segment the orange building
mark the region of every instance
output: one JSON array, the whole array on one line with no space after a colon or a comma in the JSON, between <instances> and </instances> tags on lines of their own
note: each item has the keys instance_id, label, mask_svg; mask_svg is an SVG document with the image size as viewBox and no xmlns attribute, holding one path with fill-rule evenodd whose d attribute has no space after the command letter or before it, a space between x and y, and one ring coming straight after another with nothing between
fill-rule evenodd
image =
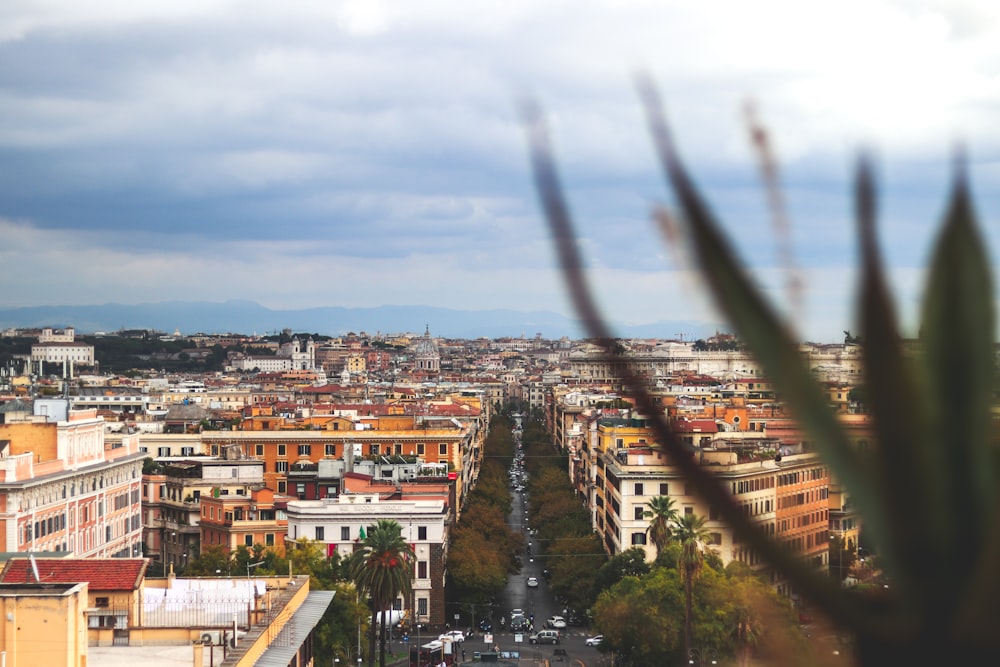
<instances>
[{"instance_id":1,"label":"orange building","mask_svg":"<svg viewBox=\"0 0 1000 667\"><path fill-rule=\"evenodd\" d=\"M251 548L256 545L262 545L280 555L284 555L284 538L288 531L288 523L285 510L276 508L274 491L264 488L250 492L250 496L213 494L211 498L202 496L200 525L202 549L209 546L221 546L231 552L241 545Z\"/></svg>"}]
</instances>

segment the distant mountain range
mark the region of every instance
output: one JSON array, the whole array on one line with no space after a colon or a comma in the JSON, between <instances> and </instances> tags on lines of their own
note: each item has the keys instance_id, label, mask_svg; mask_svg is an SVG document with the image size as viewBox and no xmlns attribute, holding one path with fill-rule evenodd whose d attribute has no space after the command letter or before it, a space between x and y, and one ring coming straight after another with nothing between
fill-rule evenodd
<instances>
[{"instance_id":1,"label":"distant mountain range","mask_svg":"<svg viewBox=\"0 0 1000 667\"><path fill-rule=\"evenodd\" d=\"M511 310L460 310L430 306L383 306L367 308L324 307L294 310L273 310L249 301L233 300L224 302L191 302L173 301L132 305L114 304L79 306L41 306L0 309L0 328L74 327L80 333L111 332L127 329L153 329L169 333L179 330L182 334L219 333L269 334L285 329L336 336L350 332L422 333L427 326L435 337L468 338L533 337L538 333L548 339L585 337L577 320L549 311L524 312ZM629 338L672 338L682 332L688 340L710 336L723 327L711 323L684 321L665 321L651 324L614 326L618 335Z\"/></svg>"}]
</instances>

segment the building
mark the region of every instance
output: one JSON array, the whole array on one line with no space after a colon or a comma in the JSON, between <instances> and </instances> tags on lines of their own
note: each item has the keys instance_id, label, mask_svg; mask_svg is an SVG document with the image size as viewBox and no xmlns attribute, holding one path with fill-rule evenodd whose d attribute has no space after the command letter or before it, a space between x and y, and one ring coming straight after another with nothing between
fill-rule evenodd
<instances>
[{"instance_id":1,"label":"building","mask_svg":"<svg viewBox=\"0 0 1000 667\"><path fill-rule=\"evenodd\" d=\"M288 532L288 523L284 508L275 503L275 493L269 488L251 489L249 495L225 495L218 493L201 499L200 540L202 547L220 546L228 552L234 551L240 546L252 547L260 545L281 555L285 553L285 537Z\"/></svg>"},{"instance_id":2,"label":"building","mask_svg":"<svg viewBox=\"0 0 1000 667\"><path fill-rule=\"evenodd\" d=\"M3 630L0 634L0 651L4 667L33 667L43 664L47 667L78 667L88 664L88 647L86 617L88 592L86 583L31 583L0 584L0 618L4 619Z\"/></svg>"},{"instance_id":3,"label":"building","mask_svg":"<svg viewBox=\"0 0 1000 667\"><path fill-rule=\"evenodd\" d=\"M0 551L67 551L81 557L107 557L128 558L141 556L142 520L140 506L142 455L136 436L125 436L113 443L104 442L104 421L92 410L69 411L65 420L54 421L44 415L30 415L9 403L0 414L0 427Z\"/></svg>"},{"instance_id":4,"label":"building","mask_svg":"<svg viewBox=\"0 0 1000 667\"><path fill-rule=\"evenodd\" d=\"M317 500L288 501L287 508L289 538L293 540L303 537L323 543L328 554L338 553L345 558L355 551L367 534L379 519L390 519L402 526L402 537L413 546L416 556L412 600L397 600L392 608L407 610L410 618L420 623L442 625L449 621L445 611L444 589L450 521L447 500L439 498L384 500L379 493L373 491Z\"/></svg>"},{"instance_id":5,"label":"building","mask_svg":"<svg viewBox=\"0 0 1000 667\"><path fill-rule=\"evenodd\" d=\"M143 542L145 555L158 564L157 571L164 572L167 565L182 566L201 553L201 531L202 497L221 497L248 498L254 490L263 488L263 465L261 461L193 458L157 459L154 466L142 478L143 524Z\"/></svg>"},{"instance_id":6,"label":"building","mask_svg":"<svg viewBox=\"0 0 1000 667\"><path fill-rule=\"evenodd\" d=\"M140 625L140 604L147 563L146 559L115 559L47 558L16 558L8 561L0 574L0 584L6 585L38 583L86 584L86 615L87 641L90 646L129 644L129 628Z\"/></svg>"}]
</instances>

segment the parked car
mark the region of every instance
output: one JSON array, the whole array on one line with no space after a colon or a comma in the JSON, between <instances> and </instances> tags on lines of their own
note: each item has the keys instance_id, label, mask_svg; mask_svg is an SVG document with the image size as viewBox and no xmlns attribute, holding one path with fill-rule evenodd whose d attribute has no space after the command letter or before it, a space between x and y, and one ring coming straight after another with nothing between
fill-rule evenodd
<instances>
[{"instance_id":1,"label":"parked car","mask_svg":"<svg viewBox=\"0 0 1000 667\"><path fill-rule=\"evenodd\" d=\"M465 641L465 633L460 630L452 630L439 636L439 640L448 640L452 641L456 643L461 643Z\"/></svg>"},{"instance_id":2,"label":"parked car","mask_svg":"<svg viewBox=\"0 0 1000 667\"><path fill-rule=\"evenodd\" d=\"M602 643L603 635L597 635L589 637L585 640L586 645L594 647L598 646Z\"/></svg>"},{"instance_id":3,"label":"parked car","mask_svg":"<svg viewBox=\"0 0 1000 667\"><path fill-rule=\"evenodd\" d=\"M565 629L567 626L567 621L561 616L555 615L548 618L545 623L546 627L550 628L561 629Z\"/></svg>"},{"instance_id":4,"label":"parked car","mask_svg":"<svg viewBox=\"0 0 1000 667\"><path fill-rule=\"evenodd\" d=\"M530 587L535 588L533 587L538 587L539 583L537 578L535 577L529 577L527 580L527 586Z\"/></svg>"}]
</instances>

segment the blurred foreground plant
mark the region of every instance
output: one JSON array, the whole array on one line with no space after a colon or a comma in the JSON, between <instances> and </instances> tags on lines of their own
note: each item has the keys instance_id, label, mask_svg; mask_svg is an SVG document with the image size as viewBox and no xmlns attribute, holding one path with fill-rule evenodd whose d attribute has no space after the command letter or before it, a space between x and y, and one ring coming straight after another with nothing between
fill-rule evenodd
<instances>
[{"instance_id":1,"label":"blurred foreground plant","mask_svg":"<svg viewBox=\"0 0 1000 667\"><path fill-rule=\"evenodd\" d=\"M651 416L657 439L705 501L716 507L737 533L845 631L852 633L860 664L950 664L977 659L990 665L1000 654L1000 518L997 489L998 463L991 437L990 409L994 372L994 307L991 277L971 202L964 170L960 164L932 259L923 304L919 353L904 353L875 238L875 189L869 164L862 158L856 171L855 196L862 269L858 308L865 378L876 445L868 454L854 450L823 393L800 359L798 342L772 306L754 286L677 155L655 89L648 80L640 80L640 91L654 145L700 270L718 304L841 483L847 487L873 537L892 586L883 596L864 596L842 588L773 541L744 515L723 484L701 467L672 430L642 380L622 356L622 376L639 409ZM536 109L528 108L527 120L535 181L574 306L590 335L602 342L609 353L622 353L591 295L545 128Z\"/></svg>"}]
</instances>

